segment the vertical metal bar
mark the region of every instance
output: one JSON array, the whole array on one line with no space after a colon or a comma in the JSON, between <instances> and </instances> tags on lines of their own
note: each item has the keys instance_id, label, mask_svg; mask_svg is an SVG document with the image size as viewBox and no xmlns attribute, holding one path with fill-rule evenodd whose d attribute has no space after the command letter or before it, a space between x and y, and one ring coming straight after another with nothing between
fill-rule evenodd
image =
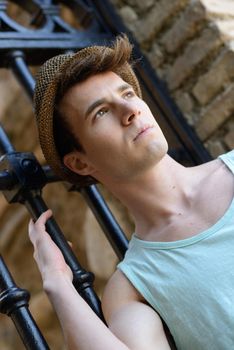
<instances>
[{"instance_id":1,"label":"vertical metal bar","mask_svg":"<svg viewBox=\"0 0 234 350\"><path fill-rule=\"evenodd\" d=\"M122 260L125 254L128 247L128 241L124 233L112 214L110 210L103 199L100 193L95 185L90 186L82 188L80 191L96 218L104 232L107 238L119 259Z\"/></svg>"},{"instance_id":2,"label":"vertical metal bar","mask_svg":"<svg viewBox=\"0 0 234 350\"><path fill-rule=\"evenodd\" d=\"M13 51L8 54L9 61L9 65L18 80L23 86L27 93L30 99L33 99L34 90L35 86L35 81L32 75L25 62L25 56L23 52L21 51Z\"/></svg>"},{"instance_id":3,"label":"vertical metal bar","mask_svg":"<svg viewBox=\"0 0 234 350\"><path fill-rule=\"evenodd\" d=\"M31 314L27 308L26 307L22 307L17 309L10 315L13 322L26 348L26 349L33 350L47 350L50 348L49 347L44 338Z\"/></svg>"},{"instance_id":4,"label":"vertical metal bar","mask_svg":"<svg viewBox=\"0 0 234 350\"><path fill-rule=\"evenodd\" d=\"M14 152L15 150L8 137L4 129L0 123L0 151L2 154Z\"/></svg>"},{"instance_id":5,"label":"vertical metal bar","mask_svg":"<svg viewBox=\"0 0 234 350\"><path fill-rule=\"evenodd\" d=\"M10 316L27 350L50 350L43 336L37 326L28 308L29 294L26 290L21 289L17 287L2 257L0 255L0 312L5 313Z\"/></svg>"},{"instance_id":6,"label":"vertical metal bar","mask_svg":"<svg viewBox=\"0 0 234 350\"><path fill-rule=\"evenodd\" d=\"M70 267L73 273L73 283L75 287L78 292L89 305L98 316L105 322L102 312L100 301L96 294L92 288L92 285L94 278L93 274L84 270L79 263L71 248L62 233L60 229L55 220L52 218L48 220L46 225L46 229L49 234L53 240L59 248L63 254L65 260ZM27 199L26 197L24 203L27 208L34 219L37 219L42 213L48 209L45 203L41 197L37 195L35 196L28 194Z\"/></svg>"}]
</instances>

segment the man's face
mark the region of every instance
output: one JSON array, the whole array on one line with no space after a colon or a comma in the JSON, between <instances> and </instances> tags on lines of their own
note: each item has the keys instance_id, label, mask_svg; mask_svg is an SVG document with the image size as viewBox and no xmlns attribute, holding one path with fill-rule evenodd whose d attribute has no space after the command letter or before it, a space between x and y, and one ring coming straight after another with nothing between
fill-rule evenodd
<instances>
[{"instance_id":1,"label":"man's face","mask_svg":"<svg viewBox=\"0 0 234 350\"><path fill-rule=\"evenodd\" d=\"M163 157L167 151L167 143L155 119L146 103L136 95L132 87L124 81L116 74L112 72L107 72L93 76L71 88L65 95L61 102L60 107L66 114L70 125L74 133L78 138L85 152L75 152L77 156L81 156L83 162L87 162L92 176L103 182L106 178L110 178L123 181L130 177L135 176L151 167ZM73 171L80 171L73 167Z\"/></svg>"}]
</instances>

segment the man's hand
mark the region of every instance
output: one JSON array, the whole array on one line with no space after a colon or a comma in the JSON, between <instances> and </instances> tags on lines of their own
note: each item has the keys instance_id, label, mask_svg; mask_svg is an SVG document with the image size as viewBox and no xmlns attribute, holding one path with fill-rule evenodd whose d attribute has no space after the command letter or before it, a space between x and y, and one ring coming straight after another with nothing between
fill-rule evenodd
<instances>
[{"instance_id":1,"label":"man's hand","mask_svg":"<svg viewBox=\"0 0 234 350\"><path fill-rule=\"evenodd\" d=\"M57 314L61 324L65 338L67 348L71 350L86 350L90 349L99 350L107 349L118 350L128 350L130 349L116 337L110 331L106 326L96 315L88 305L76 291L72 283L72 273L68 265L67 265L61 252L46 231L45 225L47 220L52 216L52 211L48 210L40 216L36 223L31 220L29 224L29 236L34 248L34 256L42 276L44 288Z\"/></svg>"},{"instance_id":2,"label":"man's hand","mask_svg":"<svg viewBox=\"0 0 234 350\"><path fill-rule=\"evenodd\" d=\"M34 224L31 218L29 225L29 237L34 247L34 258L36 261L39 269L41 273L44 285L50 280L51 276L62 276L72 281L72 272L68 265L67 265L61 252L57 246L46 231L45 226L47 220L52 216L52 211L50 210L45 211Z\"/></svg>"}]
</instances>

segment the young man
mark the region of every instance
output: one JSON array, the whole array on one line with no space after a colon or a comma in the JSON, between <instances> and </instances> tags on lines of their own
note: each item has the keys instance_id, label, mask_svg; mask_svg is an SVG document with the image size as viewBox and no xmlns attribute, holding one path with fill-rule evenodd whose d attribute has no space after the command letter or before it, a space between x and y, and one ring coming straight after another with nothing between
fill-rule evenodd
<instances>
[{"instance_id":1,"label":"young man","mask_svg":"<svg viewBox=\"0 0 234 350\"><path fill-rule=\"evenodd\" d=\"M232 269L234 254L232 247L234 240L234 151L201 166L186 168L175 161L167 154L167 143L151 111L142 99L138 82L128 62L131 52L131 46L126 38L118 38L113 48L101 47L86 48L73 55L58 56L45 63L40 73L35 94L35 107L42 149L48 162L56 173L68 181L87 184L97 181L102 183L127 206L135 221L135 232L131 240L128 252L106 287L102 300L103 310L109 329L101 322L77 293L72 284L72 274L61 253L45 231L45 224L52 212L45 212L35 224L30 221L29 234L35 249L35 258L42 275L43 285L59 317L69 349L107 349L162 350L170 348L164 333L159 314L168 325L179 350L230 350L234 344L233 326L234 276Z\"/></svg>"}]
</instances>

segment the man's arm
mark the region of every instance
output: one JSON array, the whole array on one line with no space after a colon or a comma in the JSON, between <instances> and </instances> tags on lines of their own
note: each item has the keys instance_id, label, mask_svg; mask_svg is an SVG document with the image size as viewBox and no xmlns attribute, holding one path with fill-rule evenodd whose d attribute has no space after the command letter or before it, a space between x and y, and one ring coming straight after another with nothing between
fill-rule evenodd
<instances>
[{"instance_id":1,"label":"man's arm","mask_svg":"<svg viewBox=\"0 0 234 350\"><path fill-rule=\"evenodd\" d=\"M104 324L95 314L84 300L80 296L75 289L72 283L72 272L65 262L62 254L45 230L45 224L47 220L51 215L51 211L47 211L39 218L35 224L31 221L29 225L29 236L34 246L34 257L37 263L42 276L43 286L51 301L59 318L63 331L68 349L73 350L89 350L87 349L100 350L110 349L113 350L152 350L150 349L168 350L170 346L165 347L161 347L157 340L157 336L152 339L152 334L157 335L157 321L155 324L151 312L145 309L146 305L138 305L141 303L130 303L125 309L121 306L110 313L110 330ZM156 327L155 332L152 329L151 324ZM148 330L149 325L150 331Z\"/></svg>"},{"instance_id":2,"label":"man's arm","mask_svg":"<svg viewBox=\"0 0 234 350\"><path fill-rule=\"evenodd\" d=\"M164 330L162 322L158 314L150 306L146 304L143 298L136 290L122 273L117 270L111 278L106 286L102 300L102 305L105 318L109 327L114 334L126 344L127 344L130 349L139 350L149 350L153 349L166 350L170 349Z\"/></svg>"}]
</instances>

